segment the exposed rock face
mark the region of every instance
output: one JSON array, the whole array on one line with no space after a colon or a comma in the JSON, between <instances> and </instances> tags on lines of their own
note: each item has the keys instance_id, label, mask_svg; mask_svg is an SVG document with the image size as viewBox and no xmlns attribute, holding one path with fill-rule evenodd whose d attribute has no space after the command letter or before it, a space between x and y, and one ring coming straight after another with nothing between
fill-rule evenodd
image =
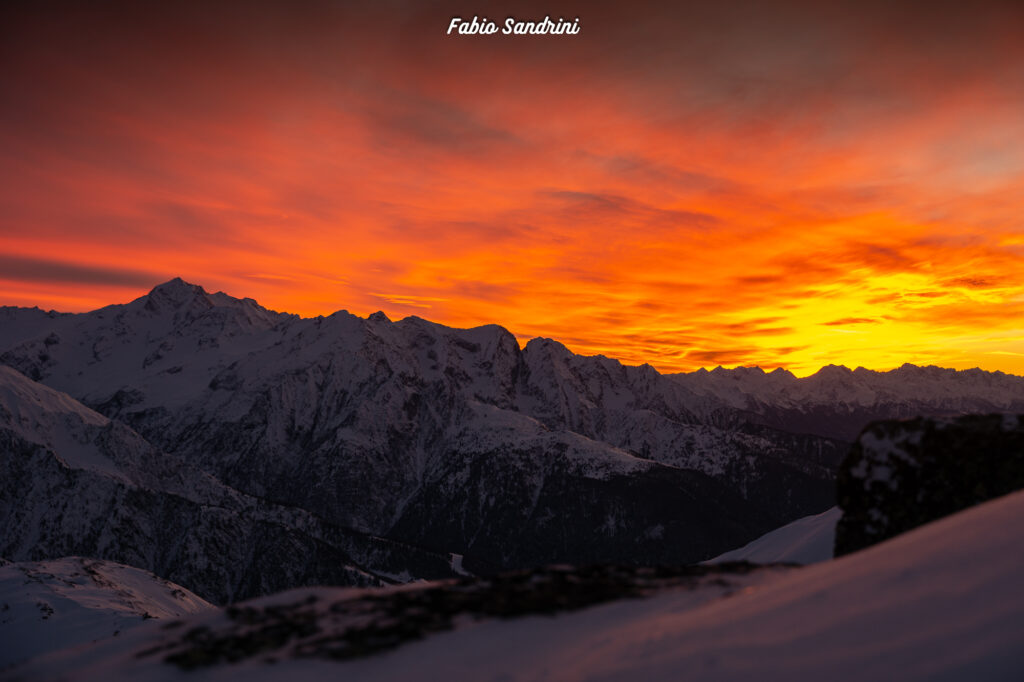
<instances>
[{"instance_id":1,"label":"exposed rock face","mask_svg":"<svg viewBox=\"0 0 1024 682\"><path fill-rule=\"evenodd\" d=\"M1024 418L1013 415L972 415L955 418L919 418L903 421L875 422L865 429L841 467L838 478L839 506L844 511L836 530L836 556L852 552L882 541L921 525L993 498L1024 488Z\"/></svg>"}]
</instances>

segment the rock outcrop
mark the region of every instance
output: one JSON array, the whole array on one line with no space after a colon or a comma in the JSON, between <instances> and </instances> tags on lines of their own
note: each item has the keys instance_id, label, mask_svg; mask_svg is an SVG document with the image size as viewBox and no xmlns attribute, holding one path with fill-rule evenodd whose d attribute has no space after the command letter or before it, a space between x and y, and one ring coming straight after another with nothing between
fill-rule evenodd
<instances>
[{"instance_id":1,"label":"rock outcrop","mask_svg":"<svg viewBox=\"0 0 1024 682\"><path fill-rule=\"evenodd\" d=\"M844 513L836 528L835 556L859 550L929 522L1024 487L1024 416L997 415L972 415L955 418L921 418L873 423L864 430L841 467L837 483L839 505Z\"/></svg>"}]
</instances>

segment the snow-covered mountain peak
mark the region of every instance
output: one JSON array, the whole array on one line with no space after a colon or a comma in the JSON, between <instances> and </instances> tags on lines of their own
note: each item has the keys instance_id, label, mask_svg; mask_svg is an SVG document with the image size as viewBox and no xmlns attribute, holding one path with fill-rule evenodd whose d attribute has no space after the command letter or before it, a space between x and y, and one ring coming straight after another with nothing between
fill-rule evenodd
<instances>
[{"instance_id":1,"label":"snow-covered mountain peak","mask_svg":"<svg viewBox=\"0 0 1024 682\"><path fill-rule=\"evenodd\" d=\"M189 283L178 277L157 286L147 294L124 306L111 306L105 310L117 315L138 313L159 318L173 317L176 325L189 324L205 320L230 332L250 328L270 328L284 320L299 319L294 315L278 313L260 306L253 298L236 298L223 292L209 293L201 286Z\"/></svg>"},{"instance_id":2,"label":"snow-covered mountain peak","mask_svg":"<svg viewBox=\"0 0 1024 682\"><path fill-rule=\"evenodd\" d=\"M738 366L732 370L733 375L746 376L762 376L766 374L760 366ZM720 365L717 369L722 369Z\"/></svg>"},{"instance_id":3,"label":"snow-covered mountain peak","mask_svg":"<svg viewBox=\"0 0 1024 682\"><path fill-rule=\"evenodd\" d=\"M542 337L536 337L529 340L524 348L524 352L536 352L534 353L544 352L552 355L567 356L572 354L570 350L562 343L553 339Z\"/></svg>"},{"instance_id":4,"label":"snow-covered mountain peak","mask_svg":"<svg viewBox=\"0 0 1024 682\"><path fill-rule=\"evenodd\" d=\"M155 287L146 295L152 298L156 298L180 302L184 302L196 296L203 295L207 293L202 286L189 283L179 277L176 277Z\"/></svg>"},{"instance_id":5,"label":"snow-covered mountain peak","mask_svg":"<svg viewBox=\"0 0 1024 682\"><path fill-rule=\"evenodd\" d=\"M175 278L153 288L150 292L130 303L126 306L128 310L135 310L141 307L147 312L158 315L189 309L207 310L217 306L217 302L207 293L203 287L186 282L180 278ZM219 306L230 306L235 299L222 295Z\"/></svg>"},{"instance_id":6,"label":"snow-covered mountain peak","mask_svg":"<svg viewBox=\"0 0 1024 682\"><path fill-rule=\"evenodd\" d=\"M844 365L828 364L819 369L816 373L810 376L818 376L824 378L846 377L852 374L852 371Z\"/></svg>"}]
</instances>

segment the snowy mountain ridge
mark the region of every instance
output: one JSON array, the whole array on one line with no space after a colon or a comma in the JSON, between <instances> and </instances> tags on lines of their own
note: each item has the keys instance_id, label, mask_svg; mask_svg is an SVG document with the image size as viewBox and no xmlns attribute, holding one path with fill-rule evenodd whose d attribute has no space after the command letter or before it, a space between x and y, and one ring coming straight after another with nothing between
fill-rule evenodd
<instances>
[{"instance_id":1,"label":"snowy mountain ridge","mask_svg":"<svg viewBox=\"0 0 1024 682\"><path fill-rule=\"evenodd\" d=\"M394 323L380 312L365 319L343 312L310 319L267 310L254 303L173 279L134 301L82 314L45 313L36 309L0 309L0 363L83 404L112 423L105 428L139 452L161 453L190 471L200 472L232 495L309 519L287 531L322 540L339 528L436 556L463 555L465 570L476 573L561 562L687 563L721 554L797 518L821 512L835 504L834 475L849 443L867 420L909 410L943 414L990 407L980 388L951 400L963 382L998 386L1005 405L1024 404L1024 379L1002 375L947 374L891 392L865 372L822 371L813 382L749 369L665 377L649 366L631 367L601 356L581 357L551 339L534 339L521 348L513 335L495 324L461 331L412 316ZM0 539L32 558L89 552L56 545L45 551L31 547L32 523L27 530L10 530ZM375 565L377 553L359 550L357 563L374 575L424 576L414 565ZM63 458L61 443L20 433L17 437ZM163 495L174 489L162 478L144 487ZM850 378L875 386L872 403ZM955 387L937 392L932 383L949 380ZM219 583L217 599L234 593ZM17 383L9 369L0 380ZM765 381L779 383L777 396Z\"/></svg>"},{"instance_id":2,"label":"snowy mountain ridge","mask_svg":"<svg viewBox=\"0 0 1024 682\"><path fill-rule=\"evenodd\" d=\"M978 369L957 370L932 366L919 366L906 363L890 371L876 371L858 367L853 370L841 365L827 365L808 377L799 378L780 367L767 373L757 367L718 368L687 373L668 375L699 395L717 398L739 409L756 409L759 405L793 408L827 405L848 405L852 407L870 407L887 403L910 404L922 402L936 409L960 410L965 404L982 411L1012 410L1021 404L1024 387L1024 377Z\"/></svg>"},{"instance_id":3,"label":"snowy mountain ridge","mask_svg":"<svg viewBox=\"0 0 1024 682\"><path fill-rule=\"evenodd\" d=\"M146 569L181 583L213 601L222 602L311 582L362 585L387 584L386 572L416 566L419 574L434 577L452 575L447 558L329 524L305 510L278 505L241 493L177 457L158 450L130 428L82 406L67 395L50 389L7 367L0 367L0 459L5 475L0 483L0 555L20 561L81 555L113 560ZM379 573L362 569L365 564L374 564Z\"/></svg>"},{"instance_id":4,"label":"snowy mountain ridge","mask_svg":"<svg viewBox=\"0 0 1024 682\"><path fill-rule=\"evenodd\" d=\"M501 401L494 382L486 362L519 344L511 333L496 324L458 331L414 316L393 323L381 312L364 319L341 310L327 317L309 318L266 310L251 298L239 299L220 292L212 293L176 278L154 288L149 294L127 304L113 305L82 315L23 308L0 307L0 347L8 352L47 332L44 347L60 344L59 330L96 339L87 350L66 358L84 365L99 363L110 350L126 351L128 336L134 343L140 334L145 337L147 353L138 347L110 368L159 365L155 373L178 373L176 358L200 364L216 358L221 366L264 345L278 345L292 326L304 329L325 326L344 340L341 345L353 350L360 325L385 342L413 342L416 368L426 373L444 371L449 355L438 356L432 336L455 334L462 349L480 350L486 359L473 375L472 387L485 402ZM669 377L685 389L663 397L667 402L678 402L698 415L725 406L746 410L764 406L787 408L837 404L864 407L890 403L926 403L934 409L956 410L966 404L976 411L1008 411L1024 403L1024 377L977 369L957 370L908 364L886 372L832 365L801 379L780 367L768 373L757 367L701 369L694 372L660 375L650 366L631 367L604 356L577 356L555 340L536 337L521 351L540 358L553 369L550 379L556 386L568 381L582 398L577 404L569 394L562 408L571 423L579 419L578 409L593 404L594 396L609 407L623 407L636 397L598 375L630 375L631 382L650 383L655 376ZM46 372L57 388L89 400L93 393L71 375ZM583 365L598 368L581 387L577 369ZM529 413L529 396L517 396L520 410ZM175 346L174 339L195 339L195 345ZM111 385L99 385L94 394L111 394ZM176 383L164 375L161 392ZM45 373L46 358L36 362ZM217 349L217 353L195 352L203 349Z\"/></svg>"},{"instance_id":5,"label":"snowy mountain ridge","mask_svg":"<svg viewBox=\"0 0 1024 682\"><path fill-rule=\"evenodd\" d=\"M755 426L722 428L711 421L708 402L648 367L627 367L611 359L578 357L556 341L536 338L521 349L513 335L495 324L461 331L412 317L393 323L380 313L363 319L344 312L308 319L265 310L250 300L207 293L200 287L174 279L133 302L73 316L14 309L1 310L0 361L130 427L156 448L196 467L241 493L314 512L333 524L467 558L467 568L511 567L566 560L695 560L732 547L794 517L826 508L831 501L831 470L843 453L842 443Z\"/></svg>"}]
</instances>

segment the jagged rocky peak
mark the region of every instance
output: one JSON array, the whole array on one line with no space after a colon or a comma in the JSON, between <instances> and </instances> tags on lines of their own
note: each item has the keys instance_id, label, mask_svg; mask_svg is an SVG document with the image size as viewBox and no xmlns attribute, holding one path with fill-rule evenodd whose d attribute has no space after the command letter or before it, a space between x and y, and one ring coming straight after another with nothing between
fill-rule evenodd
<instances>
[{"instance_id":1,"label":"jagged rocky peak","mask_svg":"<svg viewBox=\"0 0 1024 682\"><path fill-rule=\"evenodd\" d=\"M154 288L147 294L125 306L111 306L115 310L121 308L127 311L144 311L146 315L160 317L171 315L177 321L191 322L198 319L214 318L219 326L227 325L224 331L235 332L251 327L267 328L285 320L300 319L297 315L276 312L263 307L253 298L237 298L223 292L209 293L201 286L184 281L179 276Z\"/></svg>"},{"instance_id":2,"label":"jagged rocky peak","mask_svg":"<svg viewBox=\"0 0 1024 682\"><path fill-rule=\"evenodd\" d=\"M953 369L941 368L934 365L919 366L908 362L890 371L893 375L908 378L923 378L940 377L944 375L955 376L958 372Z\"/></svg>"},{"instance_id":3,"label":"jagged rocky peak","mask_svg":"<svg viewBox=\"0 0 1024 682\"><path fill-rule=\"evenodd\" d=\"M509 365L518 361L519 347L514 335L498 325L488 325L467 329L453 328L415 316L408 316L397 322L384 324L374 324L372 315L366 322L374 338L391 348L390 355L393 360L395 353L410 358L423 371L430 373L441 371L462 375L466 373L480 375L480 381L502 382L509 369Z\"/></svg>"},{"instance_id":4,"label":"jagged rocky peak","mask_svg":"<svg viewBox=\"0 0 1024 682\"><path fill-rule=\"evenodd\" d=\"M832 401L839 401L848 400L858 395L862 401L873 402L875 398L871 389L865 386L862 379L854 375L853 371L843 365L830 364L823 367L813 374L805 378L802 382L798 381L809 389L821 391L825 400Z\"/></svg>"},{"instance_id":5,"label":"jagged rocky peak","mask_svg":"<svg viewBox=\"0 0 1024 682\"><path fill-rule=\"evenodd\" d=\"M816 377L833 379L838 378L844 378L850 376L854 372L844 365L828 364L817 371L812 377Z\"/></svg>"},{"instance_id":6,"label":"jagged rocky peak","mask_svg":"<svg viewBox=\"0 0 1024 682\"><path fill-rule=\"evenodd\" d=\"M569 364L571 358L576 356L563 344L552 339L540 337L536 337L528 341L523 348L523 357L527 364L533 366L546 366L563 367Z\"/></svg>"},{"instance_id":7,"label":"jagged rocky peak","mask_svg":"<svg viewBox=\"0 0 1024 682\"><path fill-rule=\"evenodd\" d=\"M572 353L564 344L553 339L542 337L535 337L526 344L524 350L544 351L549 353L553 353L561 355L568 355Z\"/></svg>"},{"instance_id":8,"label":"jagged rocky peak","mask_svg":"<svg viewBox=\"0 0 1024 682\"><path fill-rule=\"evenodd\" d=\"M661 376L660 372L658 370L648 363L644 363L636 367L637 376L649 381ZM627 366L622 364L619 360L612 358L604 358L604 356L597 356L620 368L624 368Z\"/></svg>"},{"instance_id":9,"label":"jagged rocky peak","mask_svg":"<svg viewBox=\"0 0 1024 682\"><path fill-rule=\"evenodd\" d=\"M519 345L515 335L501 325L493 324L487 324L467 329L462 331L462 335L468 338L488 343L505 346L512 345L519 350Z\"/></svg>"},{"instance_id":10,"label":"jagged rocky peak","mask_svg":"<svg viewBox=\"0 0 1024 682\"><path fill-rule=\"evenodd\" d=\"M207 292L201 286L188 283L178 276L168 281L155 287L139 300L144 300L146 309L154 312L158 312L165 308L175 309L199 301L209 306L213 306L213 301L207 296Z\"/></svg>"},{"instance_id":11,"label":"jagged rocky peak","mask_svg":"<svg viewBox=\"0 0 1024 682\"><path fill-rule=\"evenodd\" d=\"M443 335L459 337L471 343L476 343L482 345L503 345L514 344L518 350L518 344L514 335L502 326L495 324L488 324L465 329L450 327L413 315L404 318L394 324L397 328L409 334L416 335L428 335L434 337Z\"/></svg>"},{"instance_id":12,"label":"jagged rocky peak","mask_svg":"<svg viewBox=\"0 0 1024 682\"><path fill-rule=\"evenodd\" d=\"M204 308L224 307L231 308L244 308L266 310L260 306L256 300L248 297L244 298L237 298L223 292L208 293L201 285L189 283L178 276L156 287L136 301L143 301L149 310L176 309L185 306L198 305Z\"/></svg>"},{"instance_id":13,"label":"jagged rocky peak","mask_svg":"<svg viewBox=\"0 0 1024 682\"><path fill-rule=\"evenodd\" d=\"M64 313L51 309L47 311L37 306L25 307L4 305L0 307L0 320L14 318L17 316L33 316L41 318L48 318L52 319L58 317L71 315L74 313Z\"/></svg>"},{"instance_id":14,"label":"jagged rocky peak","mask_svg":"<svg viewBox=\"0 0 1024 682\"><path fill-rule=\"evenodd\" d=\"M202 286L187 282L180 277L175 277L170 280L154 287L148 294L152 296L161 296L171 298L180 298L206 293Z\"/></svg>"}]
</instances>

